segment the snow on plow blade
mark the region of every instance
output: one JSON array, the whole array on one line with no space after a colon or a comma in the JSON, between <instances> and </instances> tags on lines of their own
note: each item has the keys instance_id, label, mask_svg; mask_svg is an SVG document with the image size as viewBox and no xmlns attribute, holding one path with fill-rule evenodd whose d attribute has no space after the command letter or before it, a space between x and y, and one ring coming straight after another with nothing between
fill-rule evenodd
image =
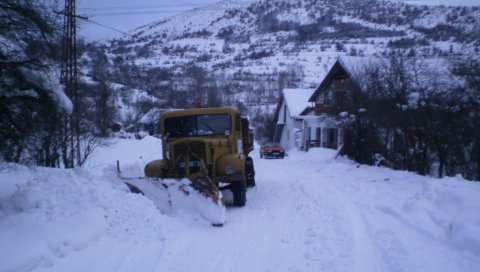
<instances>
[{"instance_id":1,"label":"snow on plow blade","mask_svg":"<svg viewBox=\"0 0 480 272\"><path fill-rule=\"evenodd\" d=\"M141 193L154 202L157 207L164 213L174 213L180 210L196 211L203 218L212 223L213 226L223 226L226 220L226 209L223 200L222 194L207 178L197 177L190 180L186 178L178 180L174 179L142 178L122 178L133 193Z\"/></svg>"}]
</instances>

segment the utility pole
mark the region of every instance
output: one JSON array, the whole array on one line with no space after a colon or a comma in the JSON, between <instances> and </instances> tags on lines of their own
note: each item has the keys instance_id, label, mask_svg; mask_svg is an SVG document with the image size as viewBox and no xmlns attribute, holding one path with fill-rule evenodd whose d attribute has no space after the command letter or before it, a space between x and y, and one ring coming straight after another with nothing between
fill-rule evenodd
<instances>
[{"instance_id":1,"label":"utility pole","mask_svg":"<svg viewBox=\"0 0 480 272\"><path fill-rule=\"evenodd\" d=\"M62 83L66 86L66 95L71 99L74 108L71 114L65 116L64 135L63 160L66 168L71 168L75 167L75 160L78 165L81 161L80 138L80 117L78 89L77 57L76 38L76 17L77 19L76 11L75 0L65 0L65 7L62 13L64 16L64 21L62 43L62 55L61 78Z\"/></svg>"}]
</instances>

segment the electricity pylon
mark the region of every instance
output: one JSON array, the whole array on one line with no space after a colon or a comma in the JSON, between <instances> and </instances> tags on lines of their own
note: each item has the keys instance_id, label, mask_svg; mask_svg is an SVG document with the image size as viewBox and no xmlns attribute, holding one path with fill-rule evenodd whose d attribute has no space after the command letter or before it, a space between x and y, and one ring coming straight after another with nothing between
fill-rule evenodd
<instances>
[{"instance_id":1,"label":"electricity pylon","mask_svg":"<svg viewBox=\"0 0 480 272\"><path fill-rule=\"evenodd\" d=\"M80 137L80 126L79 105L80 107L78 92L77 54L76 39L76 12L75 0L65 0L65 7L63 12L64 18L62 45L62 56L61 77L61 81L65 86L65 92L72 102L73 106L73 111L65 116L64 133L63 161L66 168L73 168L81 162Z\"/></svg>"}]
</instances>

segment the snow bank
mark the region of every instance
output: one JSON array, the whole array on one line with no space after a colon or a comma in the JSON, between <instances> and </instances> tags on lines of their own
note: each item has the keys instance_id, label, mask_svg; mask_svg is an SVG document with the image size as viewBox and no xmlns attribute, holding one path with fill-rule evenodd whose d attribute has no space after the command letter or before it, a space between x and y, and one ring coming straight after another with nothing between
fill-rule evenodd
<instances>
[{"instance_id":1,"label":"snow bank","mask_svg":"<svg viewBox=\"0 0 480 272\"><path fill-rule=\"evenodd\" d=\"M444 232L442 236L447 238L454 246L460 249L469 251L473 253L480 253L480 202L478 199L478 184L466 181L460 177L449 177L438 181L439 188L437 189L433 198L433 203L434 210L431 210L430 217Z\"/></svg>"},{"instance_id":2,"label":"snow bank","mask_svg":"<svg viewBox=\"0 0 480 272\"><path fill-rule=\"evenodd\" d=\"M3 181L8 181L16 184L16 189L12 191L10 185L9 194L0 198L0 252L1 260L0 271L29 271L36 268L49 268L54 266L56 262L73 253L93 248L101 241L107 237L118 235L123 239L129 235L133 235L137 241L141 238L148 240L161 240L162 236L160 222L162 215L149 200L129 193L126 186L120 182L111 181L107 178L99 179L80 169L68 170L37 168L30 169L22 166L15 166L11 169L0 171L2 179L1 192L5 187Z\"/></svg>"},{"instance_id":3,"label":"snow bank","mask_svg":"<svg viewBox=\"0 0 480 272\"><path fill-rule=\"evenodd\" d=\"M32 173L36 170L30 169L26 166L10 163L2 163L0 167L0 199L7 196L12 194L19 186L27 183L31 179Z\"/></svg>"},{"instance_id":4,"label":"snow bank","mask_svg":"<svg viewBox=\"0 0 480 272\"><path fill-rule=\"evenodd\" d=\"M85 168L90 169L90 172L100 175L104 175L116 176L116 162L119 161L122 175L126 177L144 177L144 167L148 162L162 158L162 148L160 139L151 136L147 136L140 140L132 139L113 139L107 144L96 149L93 154L88 160L85 165Z\"/></svg>"},{"instance_id":5,"label":"snow bank","mask_svg":"<svg viewBox=\"0 0 480 272\"><path fill-rule=\"evenodd\" d=\"M27 214L23 213L7 218L0 225L0 255L9 257L2 261L2 266L5 271L27 271L39 267L46 267L51 266L56 258L62 258L73 252L82 250L94 243L106 232L107 226L104 216L104 212L99 209L91 209L76 215L52 221L36 218ZM21 203L26 200L22 197ZM14 251L16 254L9 254ZM32 203L23 203L29 205Z\"/></svg>"}]
</instances>

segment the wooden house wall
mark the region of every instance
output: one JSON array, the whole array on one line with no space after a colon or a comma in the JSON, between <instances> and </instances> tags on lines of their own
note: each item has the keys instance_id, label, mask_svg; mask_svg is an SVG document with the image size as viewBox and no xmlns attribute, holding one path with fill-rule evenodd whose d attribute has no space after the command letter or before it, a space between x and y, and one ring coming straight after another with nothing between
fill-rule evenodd
<instances>
[{"instance_id":1,"label":"wooden house wall","mask_svg":"<svg viewBox=\"0 0 480 272\"><path fill-rule=\"evenodd\" d=\"M319 92L319 93L315 101L315 114L318 115L324 113L332 115L336 115L344 111L350 111L353 107L353 101L352 99L354 86L352 81L349 77L345 79L337 80L332 80L323 91ZM319 102L319 96L322 96L331 91L333 92L333 105L328 105Z\"/></svg>"}]
</instances>

